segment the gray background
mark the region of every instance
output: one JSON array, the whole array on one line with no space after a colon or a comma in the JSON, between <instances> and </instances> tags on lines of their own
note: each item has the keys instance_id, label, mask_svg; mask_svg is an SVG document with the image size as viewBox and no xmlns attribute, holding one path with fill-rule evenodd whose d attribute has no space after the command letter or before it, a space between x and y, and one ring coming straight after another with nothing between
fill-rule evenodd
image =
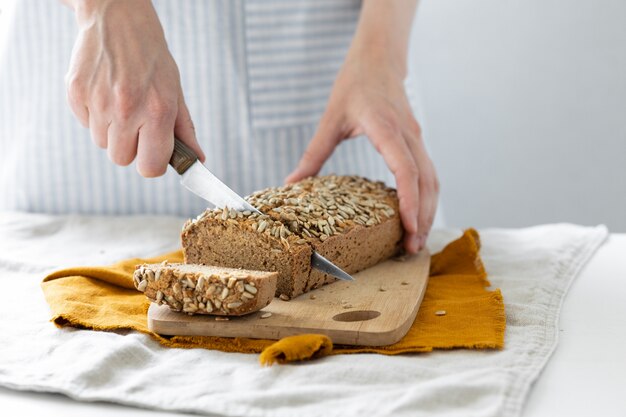
<instances>
[{"instance_id":1,"label":"gray background","mask_svg":"<svg viewBox=\"0 0 626 417\"><path fill-rule=\"evenodd\" d=\"M412 40L409 84L424 133L440 176L445 220L451 226L496 226L515 227L563 221L592 225L605 222L612 232L626 232L626 0L518 0L425 0L419 5Z\"/></svg>"},{"instance_id":2,"label":"gray background","mask_svg":"<svg viewBox=\"0 0 626 417\"><path fill-rule=\"evenodd\" d=\"M449 226L514 227L564 221L590 225L605 222L613 232L626 232L626 11L626 0L423 0L419 6L412 38L408 86L441 180L445 220ZM0 0L0 49L2 44L3 16L9 1Z\"/></svg>"}]
</instances>

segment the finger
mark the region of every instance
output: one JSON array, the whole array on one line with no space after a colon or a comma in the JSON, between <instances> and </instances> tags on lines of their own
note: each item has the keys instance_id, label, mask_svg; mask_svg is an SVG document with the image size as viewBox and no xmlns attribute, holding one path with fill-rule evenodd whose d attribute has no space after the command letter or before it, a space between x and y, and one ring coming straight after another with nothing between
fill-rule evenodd
<instances>
[{"instance_id":1,"label":"finger","mask_svg":"<svg viewBox=\"0 0 626 417\"><path fill-rule=\"evenodd\" d=\"M137 152L138 132L138 127L131 128L128 125L124 126L114 121L109 127L107 134L107 143L108 141L107 152L110 160L116 164L123 166L129 165L135 158Z\"/></svg>"},{"instance_id":2,"label":"finger","mask_svg":"<svg viewBox=\"0 0 626 417\"><path fill-rule=\"evenodd\" d=\"M411 153L411 156L415 163L419 168L419 178L414 179L417 181L419 194L419 204L417 220L417 229L418 249L421 250L423 246L427 233L426 231L429 227L427 224L427 219L429 215L431 204L431 199L426 187L424 185L424 179L427 175L423 162L421 163L416 147L415 139L411 135L406 135L404 138Z\"/></svg>"},{"instance_id":3,"label":"finger","mask_svg":"<svg viewBox=\"0 0 626 417\"><path fill-rule=\"evenodd\" d=\"M94 112L89 112L89 119L88 124L93 142L99 147L103 149L107 149L107 133L109 122L102 118L97 116Z\"/></svg>"},{"instance_id":4,"label":"finger","mask_svg":"<svg viewBox=\"0 0 626 417\"><path fill-rule=\"evenodd\" d=\"M201 162L204 162L206 159L205 155L200 146L197 140L195 129L192 119L183 97L182 90L179 96L178 113L175 121L174 132L175 136L191 148L196 154Z\"/></svg>"},{"instance_id":5,"label":"finger","mask_svg":"<svg viewBox=\"0 0 626 417\"><path fill-rule=\"evenodd\" d=\"M435 185L437 180L433 165L426 151L421 135L421 131L412 114L407 124L408 128L404 135L412 156L415 162L419 168L420 174L418 186L420 195L419 198L418 232L418 237L420 241L420 250L424 245L433 223L438 197L437 190Z\"/></svg>"},{"instance_id":6,"label":"finger","mask_svg":"<svg viewBox=\"0 0 626 417\"><path fill-rule=\"evenodd\" d=\"M430 209L430 211L432 214L432 219L430 222L428 235L430 232L434 223L435 216L436 216L439 199L439 182L437 178L435 172L435 184L434 186L436 191L435 196L435 197L432 201L432 205ZM427 237L426 235L421 243L422 243L422 248L426 246ZM433 170L434 172L434 168L433 166Z\"/></svg>"},{"instance_id":7,"label":"finger","mask_svg":"<svg viewBox=\"0 0 626 417\"><path fill-rule=\"evenodd\" d=\"M320 171L324 163L331 155L341 139L341 132L338 121L328 115L331 114L327 111L322 118L318 127L301 158L296 169L289 174L284 181L287 183L295 182L307 177L315 175Z\"/></svg>"},{"instance_id":8,"label":"finger","mask_svg":"<svg viewBox=\"0 0 626 417\"><path fill-rule=\"evenodd\" d=\"M69 74L65 76L66 88L66 99L72 111L79 121L84 127L89 127L89 111L85 104L87 95L86 89L83 82L77 77Z\"/></svg>"},{"instance_id":9,"label":"finger","mask_svg":"<svg viewBox=\"0 0 626 417\"><path fill-rule=\"evenodd\" d=\"M433 190L432 193L431 204L428 210L429 216L428 218L427 231L423 239L423 245L425 245L426 239L432 229L437 210L439 199L439 182L435 168L431 160L428 168L429 176L431 179L429 182L429 187Z\"/></svg>"},{"instance_id":10,"label":"finger","mask_svg":"<svg viewBox=\"0 0 626 417\"><path fill-rule=\"evenodd\" d=\"M162 176L166 171L168 164L172 154L174 145L173 122L169 130L162 130L155 126L150 124L142 126L139 131L137 146L137 171L143 176L147 178Z\"/></svg>"},{"instance_id":11,"label":"finger","mask_svg":"<svg viewBox=\"0 0 626 417\"><path fill-rule=\"evenodd\" d=\"M417 234L418 228L417 221L419 209L419 195L418 182L419 172L408 147L400 131L393 123L379 120L364 123L364 129L366 134L383 157L387 165L394 175L396 180L401 218L405 230L404 245L406 250L411 253L416 253L419 249Z\"/></svg>"},{"instance_id":12,"label":"finger","mask_svg":"<svg viewBox=\"0 0 626 417\"><path fill-rule=\"evenodd\" d=\"M83 127L89 128L89 117L90 117L88 108L84 104L79 104L69 99L68 96L68 102L72 111L76 117Z\"/></svg>"},{"instance_id":13,"label":"finger","mask_svg":"<svg viewBox=\"0 0 626 417\"><path fill-rule=\"evenodd\" d=\"M174 127L176 116L176 108L170 108L166 105L157 105L156 109L152 109L150 118L139 129L137 148L137 169L140 174L145 177L157 177L162 175L166 172L169 161L172 155L174 144Z\"/></svg>"},{"instance_id":14,"label":"finger","mask_svg":"<svg viewBox=\"0 0 626 417\"><path fill-rule=\"evenodd\" d=\"M431 229L434 217L434 210L436 206L436 197L434 193L434 188L432 185L432 175L428 173L428 169L421 169L420 171L424 180L419 182L420 196L420 210L418 220L418 237L420 241L420 249L422 249L429 234ZM423 162L420 166L424 166Z\"/></svg>"}]
</instances>

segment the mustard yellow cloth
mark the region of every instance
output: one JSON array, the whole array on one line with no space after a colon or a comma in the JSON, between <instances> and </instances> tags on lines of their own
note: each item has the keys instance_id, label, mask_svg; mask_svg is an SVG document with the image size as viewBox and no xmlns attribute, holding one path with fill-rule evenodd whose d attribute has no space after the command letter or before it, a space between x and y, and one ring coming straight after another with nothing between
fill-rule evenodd
<instances>
[{"instance_id":1,"label":"mustard yellow cloth","mask_svg":"<svg viewBox=\"0 0 626 417\"><path fill-rule=\"evenodd\" d=\"M310 334L287 337L277 341L260 339L186 336L164 337L150 332L147 327L147 313L149 302L144 295L134 288L132 276L136 264L160 262L165 259L171 262L182 262L182 252L178 251L149 259L127 259L107 267L77 267L57 271L45 277L42 284L43 292L53 314L52 320L58 327L67 326L97 330L131 329L149 334L165 346L184 348L205 348L231 352L260 353L260 363L266 365L303 360L334 354L369 352L390 355L414 352L426 352L435 349L467 348L472 349L502 349L504 345L505 317L503 299L499 290L489 291L486 273L479 255L480 241L477 231L468 228L460 238L452 242L439 253L432 256L429 283L416 319L406 336L396 344L380 347L334 345L326 335ZM446 310L446 316L435 315L437 310Z\"/></svg>"}]
</instances>

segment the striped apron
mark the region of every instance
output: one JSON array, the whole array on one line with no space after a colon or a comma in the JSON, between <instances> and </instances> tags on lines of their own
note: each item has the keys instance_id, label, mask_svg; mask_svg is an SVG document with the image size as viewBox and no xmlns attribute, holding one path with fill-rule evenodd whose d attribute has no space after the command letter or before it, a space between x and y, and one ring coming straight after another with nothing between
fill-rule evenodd
<instances>
[{"instance_id":1,"label":"striped apron","mask_svg":"<svg viewBox=\"0 0 626 417\"><path fill-rule=\"evenodd\" d=\"M199 142L207 156L206 166L242 196L264 187L280 185L285 177L297 164L310 139L323 112L335 77L341 65L355 30L361 2L355 0L234 0L182 1L154 0L154 5L161 20L169 47L179 67L184 94L194 122ZM167 214L187 217L196 215L206 208L206 203L181 187L173 169L157 179L143 179L133 166L119 167L109 161L106 152L93 144L88 131L74 118L66 102L64 79L77 30L73 12L55 1L19 0L10 22L6 46L0 61L0 209L50 213L121 214ZM384 181L393 186L394 180L381 157L365 137L342 142L321 173L356 174Z\"/></svg>"}]
</instances>

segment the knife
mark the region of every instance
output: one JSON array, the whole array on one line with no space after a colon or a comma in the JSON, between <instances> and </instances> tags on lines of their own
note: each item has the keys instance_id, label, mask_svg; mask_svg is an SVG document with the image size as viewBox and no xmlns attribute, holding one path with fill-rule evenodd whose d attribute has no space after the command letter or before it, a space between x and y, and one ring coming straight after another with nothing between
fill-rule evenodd
<instances>
[{"instance_id":1,"label":"knife","mask_svg":"<svg viewBox=\"0 0 626 417\"><path fill-rule=\"evenodd\" d=\"M181 183L189 190L218 208L228 207L238 211L248 210L262 214L258 209L253 206L227 186L208 170L199 160L195 152L181 141L175 137L174 150L169 163L181 177ZM311 260L312 267L341 280L353 281L355 279L314 250Z\"/></svg>"}]
</instances>

